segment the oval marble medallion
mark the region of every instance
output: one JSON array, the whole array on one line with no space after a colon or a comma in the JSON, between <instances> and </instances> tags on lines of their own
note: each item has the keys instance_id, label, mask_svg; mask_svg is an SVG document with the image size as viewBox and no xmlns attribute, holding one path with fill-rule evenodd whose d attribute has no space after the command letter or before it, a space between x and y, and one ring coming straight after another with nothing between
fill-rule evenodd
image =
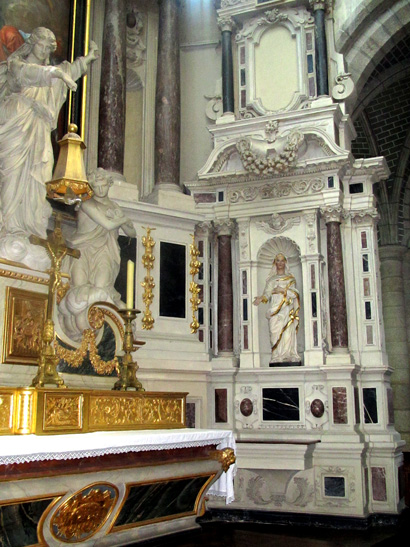
<instances>
[{"instance_id":1,"label":"oval marble medallion","mask_svg":"<svg viewBox=\"0 0 410 547\"><path fill-rule=\"evenodd\" d=\"M252 401L248 398L245 398L241 401L240 406L240 410L243 416L248 417L252 414L253 410L253 405Z\"/></svg>"},{"instance_id":2,"label":"oval marble medallion","mask_svg":"<svg viewBox=\"0 0 410 547\"><path fill-rule=\"evenodd\" d=\"M317 418L319 418L323 416L325 409L323 401L319 399L314 399L311 403L310 408L313 416Z\"/></svg>"}]
</instances>

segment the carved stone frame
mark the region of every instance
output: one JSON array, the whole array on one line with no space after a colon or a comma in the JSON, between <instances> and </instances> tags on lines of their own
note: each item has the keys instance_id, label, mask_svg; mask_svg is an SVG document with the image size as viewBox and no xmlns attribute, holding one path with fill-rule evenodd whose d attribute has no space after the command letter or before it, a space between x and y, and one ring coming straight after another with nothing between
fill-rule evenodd
<instances>
[{"instance_id":1,"label":"carved stone frame","mask_svg":"<svg viewBox=\"0 0 410 547\"><path fill-rule=\"evenodd\" d=\"M307 58L306 38L307 30L314 34L314 21L310 13L302 8L295 10L275 8L245 22L242 29L236 34L236 42L238 50L238 57L240 61L240 48L244 46L245 50L246 100L246 109L241 104L239 109L243 117L252 117L252 114L246 115L247 111L259 115L268 115L284 111L297 109L303 102L314 97L309 97L309 88ZM298 89L287 106L276 111L269 110L264 107L260 98L256 96L255 53L255 47L259 45L264 32L275 25L280 25L286 28L296 40L296 46L298 61ZM310 50L314 62L315 49L313 40L312 50ZM241 82L240 71L242 67L239 62L239 77L237 81ZM241 89L238 94L241 95Z\"/></svg>"}]
</instances>

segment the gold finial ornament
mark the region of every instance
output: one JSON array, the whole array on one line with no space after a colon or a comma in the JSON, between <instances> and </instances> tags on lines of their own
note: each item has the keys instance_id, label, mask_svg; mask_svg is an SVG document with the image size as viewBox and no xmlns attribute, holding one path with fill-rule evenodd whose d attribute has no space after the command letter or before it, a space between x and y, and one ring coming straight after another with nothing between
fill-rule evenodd
<instances>
[{"instance_id":1,"label":"gold finial ornament","mask_svg":"<svg viewBox=\"0 0 410 547\"><path fill-rule=\"evenodd\" d=\"M155 284L151 272L155 258L153 255L153 249L155 242L150 234L154 228L146 227L146 236L142 236L142 243L145 248L145 252L142 258L142 262L146 270L146 275L143 282L140 283L144 290L143 296L143 300L145 307L144 315L142 319L142 328L146 330L152 330L155 321L150 310L150 306L154 298L153 291Z\"/></svg>"},{"instance_id":2,"label":"gold finial ornament","mask_svg":"<svg viewBox=\"0 0 410 547\"><path fill-rule=\"evenodd\" d=\"M49 198L69 204L86 200L92 197L93 192L87 180L84 161L84 151L86 147L81 137L77 134L78 128L76 124L70 123L68 126L68 133L58 142L60 149L58 158L51 181L46 182L47 194Z\"/></svg>"},{"instance_id":3,"label":"gold finial ornament","mask_svg":"<svg viewBox=\"0 0 410 547\"><path fill-rule=\"evenodd\" d=\"M49 234L46 240L32 234L29 239L30 243L44 247L51 260L51 267L49 271L49 287L46 316L42 337L42 348L40 354L37 374L31 383L32 387L43 387L50 384L59 387L65 387L64 382L57 372L58 357L52 344L55 338L53 316L54 302L59 289L62 285L62 281L61 266L63 258L68 255L78 259L80 255L80 251L66 246L62 233L61 226L61 217L59 213L55 220L55 227L53 232Z\"/></svg>"},{"instance_id":4,"label":"gold finial ornament","mask_svg":"<svg viewBox=\"0 0 410 547\"><path fill-rule=\"evenodd\" d=\"M190 323L191 333L194 334L198 331L200 325L196 316L196 312L198 311L198 307L201 302L199 295L200 290L197 283L194 280L199 271L201 264L197 259L199 255L199 250L195 243L195 237L196 236L192 235L192 244L190 244L190 274L192 277L189 288L191 295L190 301L192 308L192 322Z\"/></svg>"}]
</instances>

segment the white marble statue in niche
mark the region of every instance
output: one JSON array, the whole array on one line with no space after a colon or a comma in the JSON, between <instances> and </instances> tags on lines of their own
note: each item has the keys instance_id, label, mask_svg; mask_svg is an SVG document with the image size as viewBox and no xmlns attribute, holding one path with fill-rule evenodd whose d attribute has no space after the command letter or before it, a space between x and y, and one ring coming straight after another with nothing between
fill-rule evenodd
<instances>
[{"instance_id":1,"label":"white marble statue in niche","mask_svg":"<svg viewBox=\"0 0 410 547\"><path fill-rule=\"evenodd\" d=\"M80 259L72 259L70 271L71 276L70 289L60 304L59 309L60 322L67 335L74 340L80 339L84 329L90 328L87 316L89 306L98 301L105 301L113 303L118 307L125 307L119 293L115 290L114 285L120 269L120 251L118 241L120 227L128 237L136 237L136 231L131 221L123 212L119 206L108 197L109 188L113 183L113 178L109 172L101 168L98 168L88 176L90 185L94 192L94 197L82 203L78 216L77 230L70 236L66 236L70 246L81 251Z\"/></svg>"},{"instance_id":2,"label":"white marble statue in niche","mask_svg":"<svg viewBox=\"0 0 410 547\"><path fill-rule=\"evenodd\" d=\"M255 298L253 304L257 306L261 303L269 303L269 308L266 314L269 325L271 352L271 356L270 363L300 363L301 359L297 351L297 334L299 323L300 299L298 290L296 288L296 281L294 276L289 270L286 257L279 252L274 259L272 269L267 278L264 290L262 295Z\"/></svg>"},{"instance_id":3,"label":"white marble statue in niche","mask_svg":"<svg viewBox=\"0 0 410 547\"><path fill-rule=\"evenodd\" d=\"M72 63L64 62L56 66L50 65L50 56L55 50L57 46L55 35L47 28L39 27L34 30L25 43L0 64L0 255L38 268L44 266L38 253L45 254L43 249L31 247L26 236L34 234L45 239L47 224L52 210L46 199L46 190L45 183L51 179L54 159L51 141L51 131L56 128L59 112L66 99L67 89L75 91L77 87L75 81L85 73L92 62L98 57L96 44L91 41L88 55L78 58Z\"/></svg>"}]
</instances>

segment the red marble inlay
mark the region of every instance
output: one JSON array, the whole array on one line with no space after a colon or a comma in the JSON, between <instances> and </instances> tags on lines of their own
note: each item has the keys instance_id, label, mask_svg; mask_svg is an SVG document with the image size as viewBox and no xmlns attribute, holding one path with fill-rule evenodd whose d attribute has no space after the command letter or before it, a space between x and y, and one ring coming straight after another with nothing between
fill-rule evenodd
<instances>
[{"instance_id":1,"label":"red marble inlay","mask_svg":"<svg viewBox=\"0 0 410 547\"><path fill-rule=\"evenodd\" d=\"M371 467L372 484L373 500L378 501L387 501L386 473L385 467Z\"/></svg>"},{"instance_id":2,"label":"red marble inlay","mask_svg":"<svg viewBox=\"0 0 410 547\"><path fill-rule=\"evenodd\" d=\"M223 389L215 389L215 423L227 423L228 419L227 418L227 389L221 388Z\"/></svg>"},{"instance_id":3,"label":"red marble inlay","mask_svg":"<svg viewBox=\"0 0 410 547\"><path fill-rule=\"evenodd\" d=\"M347 389L344 387L332 387L333 409L333 420L334 424L348 424L347 401Z\"/></svg>"},{"instance_id":4,"label":"red marble inlay","mask_svg":"<svg viewBox=\"0 0 410 547\"><path fill-rule=\"evenodd\" d=\"M106 470L110 470L148 466L158 464L176 463L201 459L208 459L210 451L216 448L216 444L202 447L193 447L177 449L130 452L122 454L112 454L103 456L66 460L50 460L31 462L18 464L0 465L0 481L33 478L48 476L63 475Z\"/></svg>"}]
</instances>

